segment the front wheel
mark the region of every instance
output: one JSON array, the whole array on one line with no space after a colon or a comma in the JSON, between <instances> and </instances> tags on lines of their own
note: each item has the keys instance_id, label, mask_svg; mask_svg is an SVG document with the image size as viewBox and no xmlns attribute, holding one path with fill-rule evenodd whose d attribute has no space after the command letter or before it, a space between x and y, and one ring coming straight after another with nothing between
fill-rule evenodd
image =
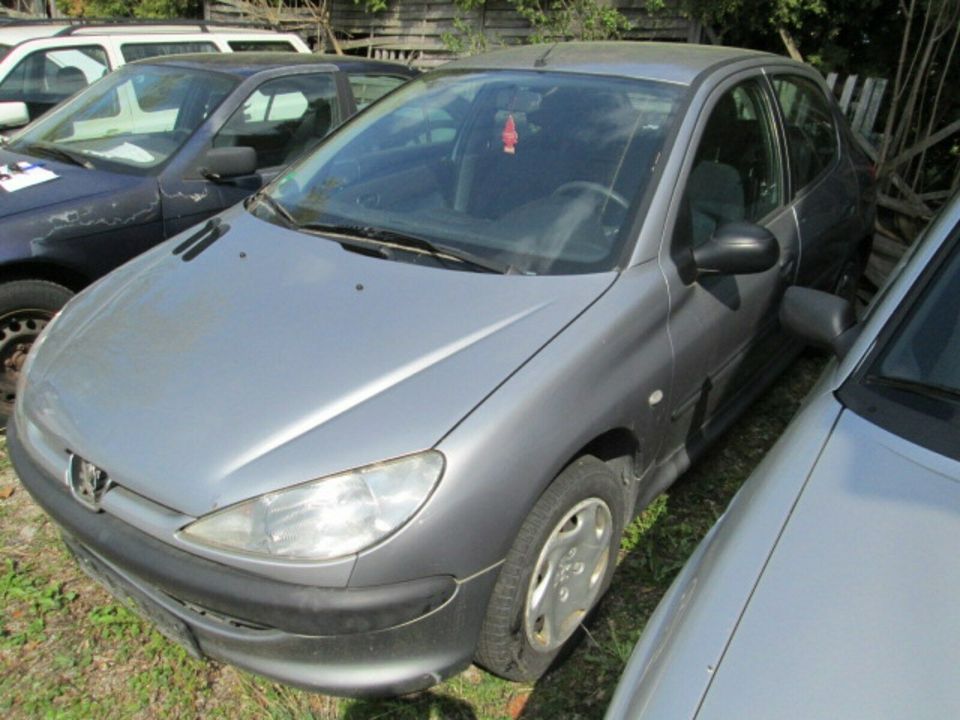
<instances>
[{"instance_id":1,"label":"front wheel","mask_svg":"<svg viewBox=\"0 0 960 720\"><path fill-rule=\"evenodd\" d=\"M19 280L0 284L0 428L5 427L8 418L12 412L17 383L22 366L33 343L44 327L73 295L69 289L51 282L39 280Z\"/></svg>"},{"instance_id":2,"label":"front wheel","mask_svg":"<svg viewBox=\"0 0 960 720\"><path fill-rule=\"evenodd\" d=\"M487 609L476 657L477 663L510 680L533 681L545 672L564 647L572 641L583 621L608 587L615 567L623 522L624 493L615 475L606 464L594 457L586 456L577 460L560 473L531 510L503 564Z\"/></svg>"}]
</instances>

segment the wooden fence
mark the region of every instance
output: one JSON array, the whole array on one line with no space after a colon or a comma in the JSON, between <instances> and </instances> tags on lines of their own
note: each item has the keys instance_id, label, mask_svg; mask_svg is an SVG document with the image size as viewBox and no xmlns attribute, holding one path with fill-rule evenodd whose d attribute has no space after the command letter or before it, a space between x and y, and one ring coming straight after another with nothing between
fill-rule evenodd
<instances>
[{"instance_id":1,"label":"wooden fence","mask_svg":"<svg viewBox=\"0 0 960 720\"><path fill-rule=\"evenodd\" d=\"M349 0L332 0L328 3L331 25L342 49L375 57L408 61L420 66L431 66L453 58L443 38L448 35L456 36L462 23L466 23L474 33L482 33L491 44L518 44L526 40L533 31L529 23L517 14L507 0L488 0L472 11L461 11L452 0L391 0L383 12L369 13ZM667 0L667 9L653 17L644 10L645 0L619 0L612 3L631 21L633 28L625 35L629 39L646 39L688 41L699 39L699 26L680 15L677 0ZM246 0L208 0L204 3L205 17L216 20L239 21L264 18L263 12ZM294 0L286 0L279 16L280 26L317 37L316 22L307 4L300 5Z\"/></svg>"}]
</instances>

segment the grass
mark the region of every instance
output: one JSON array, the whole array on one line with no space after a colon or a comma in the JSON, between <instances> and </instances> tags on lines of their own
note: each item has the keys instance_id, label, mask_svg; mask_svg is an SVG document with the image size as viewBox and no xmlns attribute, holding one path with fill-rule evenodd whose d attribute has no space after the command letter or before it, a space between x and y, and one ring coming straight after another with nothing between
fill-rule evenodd
<instances>
[{"instance_id":1,"label":"grass","mask_svg":"<svg viewBox=\"0 0 960 720\"><path fill-rule=\"evenodd\" d=\"M389 720L589 719L602 717L627 658L646 621L679 568L786 425L822 367L822 358L806 354L669 492L656 499L624 532L620 564L612 587L586 628L585 638L562 665L534 685L511 684L474 667L428 691L410 697L380 701L346 700L291 689L216 663L197 661L153 630L84 575L68 557L55 528L18 485L5 454L0 452L0 637L0 712L6 718L234 718Z\"/></svg>"}]
</instances>

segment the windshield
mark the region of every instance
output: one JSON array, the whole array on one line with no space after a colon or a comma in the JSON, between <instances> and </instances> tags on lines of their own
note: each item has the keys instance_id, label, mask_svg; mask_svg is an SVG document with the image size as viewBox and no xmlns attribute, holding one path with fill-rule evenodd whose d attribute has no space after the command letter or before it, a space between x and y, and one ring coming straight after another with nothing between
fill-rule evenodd
<instances>
[{"instance_id":1,"label":"windshield","mask_svg":"<svg viewBox=\"0 0 960 720\"><path fill-rule=\"evenodd\" d=\"M146 174L163 164L186 140L236 85L236 81L224 75L164 66L134 65L124 67L94 84L17 135L10 145L12 149L30 155L64 157L68 154L88 166L108 165L117 170Z\"/></svg>"},{"instance_id":2,"label":"windshield","mask_svg":"<svg viewBox=\"0 0 960 720\"><path fill-rule=\"evenodd\" d=\"M419 78L373 106L268 187L272 210L260 202L252 206L259 217L287 225L362 229L368 238L372 232L405 235L526 273L551 274L596 272L612 269L620 260L628 223L646 189L685 89L660 83L564 73L503 72L437 73ZM277 205L286 217L278 217Z\"/></svg>"},{"instance_id":3,"label":"windshield","mask_svg":"<svg viewBox=\"0 0 960 720\"><path fill-rule=\"evenodd\" d=\"M960 251L955 249L909 312L868 373L867 380L879 381L902 386L926 387L943 395L953 394L960 400L960 293Z\"/></svg>"}]
</instances>

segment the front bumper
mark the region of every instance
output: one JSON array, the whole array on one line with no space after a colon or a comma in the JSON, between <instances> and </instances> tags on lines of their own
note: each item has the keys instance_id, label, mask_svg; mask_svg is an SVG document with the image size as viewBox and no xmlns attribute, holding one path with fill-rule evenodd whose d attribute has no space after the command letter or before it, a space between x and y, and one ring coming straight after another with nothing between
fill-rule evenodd
<instances>
[{"instance_id":1,"label":"front bumper","mask_svg":"<svg viewBox=\"0 0 960 720\"><path fill-rule=\"evenodd\" d=\"M33 461L19 439L13 417L7 429L8 452L21 481L40 506L63 528L65 541L84 569L120 598L133 602L163 633L195 654L205 655L293 685L343 695L398 695L426 688L465 668L471 661L490 592L497 575L496 567L461 583L446 575L383 586L355 588L323 588L276 581L201 558L167 545L106 514L92 512L78 504L62 480L49 475Z\"/></svg>"}]
</instances>

